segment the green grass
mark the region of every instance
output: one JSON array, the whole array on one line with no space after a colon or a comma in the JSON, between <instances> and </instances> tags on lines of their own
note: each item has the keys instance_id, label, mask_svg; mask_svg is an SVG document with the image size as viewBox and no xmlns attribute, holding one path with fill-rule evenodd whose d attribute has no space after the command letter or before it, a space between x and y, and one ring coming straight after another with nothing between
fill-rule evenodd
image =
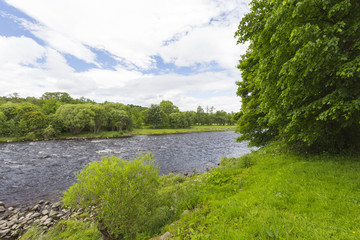
<instances>
[{"instance_id":1,"label":"green grass","mask_svg":"<svg viewBox=\"0 0 360 240\"><path fill-rule=\"evenodd\" d=\"M101 234L94 225L93 223L85 222L79 220L71 219L66 221L62 221L58 223L53 227L44 235L43 230L40 226L34 226L29 229L25 234L20 237L20 240L79 240L101 240Z\"/></svg>"},{"instance_id":2,"label":"green grass","mask_svg":"<svg viewBox=\"0 0 360 240\"><path fill-rule=\"evenodd\" d=\"M237 239L360 239L360 156L328 155L297 155L283 152L276 146L270 146L240 158L222 158L220 166L205 173L187 177L171 174L161 177L160 199L162 205L149 221L153 221L154 227L151 232L156 233L154 239L160 239L161 234L168 231L174 235L174 239ZM85 229L79 229L78 235Z\"/></svg>"},{"instance_id":3,"label":"green grass","mask_svg":"<svg viewBox=\"0 0 360 240\"><path fill-rule=\"evenodd\" d=\"M271 153L271 147L242 158L226 160L228 163L210 172L198 177L199 185L195 187L197 193L201 192L197 198L200 199L192 212L184 216L175 224L164 229L174 234L176 239L360 239L360 157L332 156L301 156ZM251 168L241 168L250 164ZM214 180L209 182L209 178Z\"/></svg>"}]
</instances>

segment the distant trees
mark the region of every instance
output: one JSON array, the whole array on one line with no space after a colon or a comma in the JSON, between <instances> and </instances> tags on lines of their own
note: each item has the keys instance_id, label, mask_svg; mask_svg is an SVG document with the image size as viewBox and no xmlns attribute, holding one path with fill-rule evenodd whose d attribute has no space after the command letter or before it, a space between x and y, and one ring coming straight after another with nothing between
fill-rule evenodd
<instances>
[{"instance_id":1,"label":"distant trees","mask_svg":"<svg viewBox=\"0 0 360 240\"><path fill-rule=\"evenodd\" d=\"M166 115L161 109L159 105L155 104L151 104L150 108L146 110L145 109L144 115L145 113L145 122L150 125L153 127L151 128L162 128L167 126L168 124L168 119Z\"/></svg>"},{"instance_id":2,"label":"distant trees","mask_svg":"<svg viewBox=\"0 0 360 240\"><path fill-rule=\"evenodd\" d=\"M95 120L94 122L95 113L92 111L90 106L88 105L66 104L67 105L62 105L56 112L56 113L55 117L59 120L60 120L64 127L70 131L73 135L76 135L80 133L83 129L87 127L90 128L95 126Z\"/></svg>"},{"instance_id":3,"label":"distant trees","mask_svg":"<svg viewBox=\"0 0 360 240\"><path fill-rule=\"evenodd\" d=\"M235 35L238 39L238 43L251 42L248 51L242 57L238 67L242 72L242 81L237 83L239 87L237 93L242 99L242 107L239 117L237 130L242 134L238 140L250 140L250 144L258 146L264 145L274 140L279 139L291 146L307 146L317 150L338 151L349 148L360 148L360 37L360 1L356 0L321 1L311 1L305 0L291 1L281 0L267 1L253 0L251 4L251 11L241 21Z\"/></svg>"},{"instance_id":4,"label":"distant trees","mask_svg":"<svg viewBox=\"0 0 360 240\"><path fill-rule=\"evenodd\" d=\"M47 119L45 115L38 106L27 102L17 103L8 102L0 106L0 116L1 132L3 136L8 136L12 135L16 136L25 135L26 133L33 132L36 134L40 134L42 129L46 124Z\"/></svg>"},{"instance_id":5,"label":"distant trees","mask_svg":"<svg viewBox=\"0 0 360 240\"><path fill-rule=\"evenodd\" d=\"M30 97L22 98L16 93L6 97L0 97L0 136L8 136L23 137L28 135L28 139L35 138L53 138L63 133L69 132L76 135L84 131L90 131L98 135L102 130L115 131L119 131L130 130L134 127L140 128L148 125L153 128L187 128L194 124L202 125L205 124L217 124L221 125L234 123L228 120L233 116L223 111L213 113L214 107L207 107L207 114L200 105L197 112L193 111L180 112L179 108L170 101L166 100L161 101L160 104L152 104L149 108L133 105L126 105L119 103L108 102L102 103L96 103L86 98L74 99L67 93L63 92L46 92L39 98Z\"/></svg>"}]
</instances>

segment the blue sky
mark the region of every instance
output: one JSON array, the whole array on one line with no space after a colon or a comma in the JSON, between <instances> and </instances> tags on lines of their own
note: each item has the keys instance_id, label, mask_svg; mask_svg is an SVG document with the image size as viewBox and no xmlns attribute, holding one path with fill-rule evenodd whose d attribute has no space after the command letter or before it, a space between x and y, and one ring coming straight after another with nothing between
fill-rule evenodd
<instances>
[{"instance_id":1,"label":"blue sky","mask_svg":"<svg viewBox=\"0 0 360 240\"><path fill-rule=\"evenodd\" d=\"M105 0L100 1L70 0L55 1L41 0L0 0L0 95L5 96L16 91L21 97L34 96L38 97L48 91L65 91L74 97L83 96L99 102L112 101L147 106L165 100L170 100L182 110L196 110L197 106L214 106L216 110L238 111L240 107L240 100L236 95L236 87L235 82L241 80L240 72L236 68L239 56L246 52L246 45L236 45L236 41L233 37L240 19L248 12L248 0L157 0L150 1L142 0L125 1Z\"/></svg>"}]
</instances>

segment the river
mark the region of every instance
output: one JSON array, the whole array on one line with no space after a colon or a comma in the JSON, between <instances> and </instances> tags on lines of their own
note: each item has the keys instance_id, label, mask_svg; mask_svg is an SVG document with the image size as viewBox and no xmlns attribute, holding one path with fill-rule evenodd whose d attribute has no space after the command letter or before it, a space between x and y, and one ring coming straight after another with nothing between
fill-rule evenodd
<instances>
[{"instance_id":1,"label":"river","mask_svg":"<svg viewBox=\"0 0 360 240\"><path fill-rule=\"evenodd\" d=\"M183 134L157 135L142 135L125 138L113 139L79 140L55 140L30 142L4 143L0 144L0 201L5 202L8 206L28 203L43 199L51 200L60 196L62 191L68 188L75 180L74 172L78 171L88 163L92 161L100 160L102 156L114 155L130 161L140 153L152 152L159 166L161 174L175 173L192 173L193 171L202 172L209 168L217 166L221 156L236 157L251 152L244 142L240 143L234 142L238 135L233 132L226 131L224 132L207 132Z\"/></svg>"}]
</instances>

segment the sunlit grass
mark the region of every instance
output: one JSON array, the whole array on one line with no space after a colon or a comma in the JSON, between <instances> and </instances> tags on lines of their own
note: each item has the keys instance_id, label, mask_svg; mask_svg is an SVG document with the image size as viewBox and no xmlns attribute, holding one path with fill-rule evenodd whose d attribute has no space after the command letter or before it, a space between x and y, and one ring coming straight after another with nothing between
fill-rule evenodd
<instances>
[{"instance_id":1,"label":"sunlit grass","mask_svg":"<svg viewBox=\"0 0 360 240\"><path fill-rule=\"evenodd\" d=\"M297 156L289 154L270 154L264 151L250 154L251 168L238 168L242 165L244 167L244 157L236 160L232 159L229 165L220 167L205 175L198 183L192 187L198 203L191 212L183 217L173 225L168 227L164 230L172 232L176 239L360 239L360 157L332 156ZM236 161L243 162L236 165ZM210 177L214 180L209 182Z\"/></svg>"}]
</instances>

